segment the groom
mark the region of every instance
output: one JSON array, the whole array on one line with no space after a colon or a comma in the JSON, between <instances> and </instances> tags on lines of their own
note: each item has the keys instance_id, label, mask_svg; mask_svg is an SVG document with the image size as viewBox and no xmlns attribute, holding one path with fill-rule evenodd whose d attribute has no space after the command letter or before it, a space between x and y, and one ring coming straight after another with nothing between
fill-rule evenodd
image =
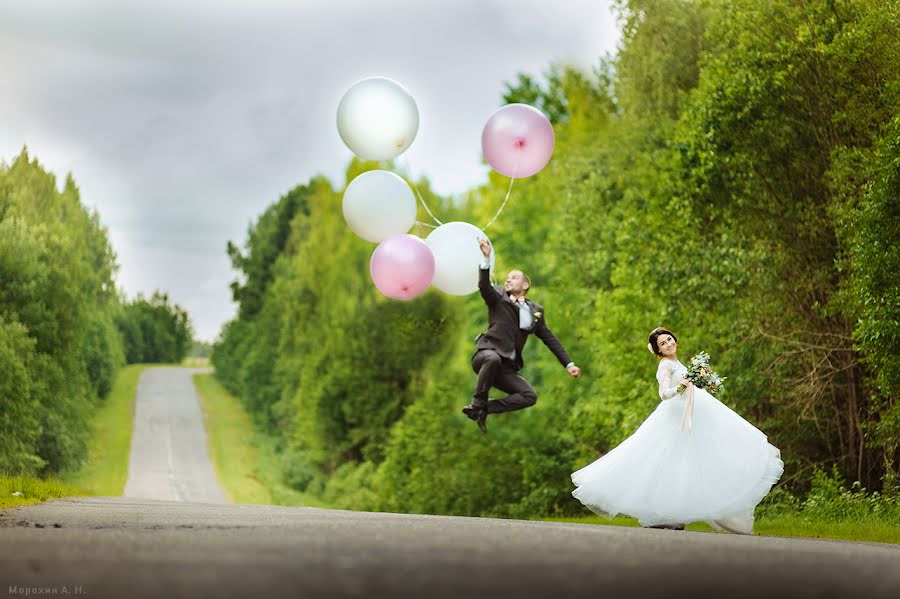
<instances>
[{"instance_id":1,"label":"groom","mask_svg":"<svg viewBox=\"0 0 900 599\"><path fill-rule=\"evenodd\" d=\"M492 286L490 282L490 257L492 249L489 240L480 240L480 247L484 257L479 273L479 290L488 307L489 329L477 337L476 351L472 359L472 367L478 375L476 390L471 404L463 408L463 413L476 422L482 432L486 432L486 416L490 414L512 411L533 406L536 402L537 394L531 386L518 372L523 367L522 352L529 335L533 333L545 343L572 377L579 377L581 372L571 359L559 341L547 325L540 305L526 298L530 285L530 278L519 270L510 271L504 286ZM493 386L509 394L505 398L488 401L488 393Z\"/></svg>"}]
</instances>

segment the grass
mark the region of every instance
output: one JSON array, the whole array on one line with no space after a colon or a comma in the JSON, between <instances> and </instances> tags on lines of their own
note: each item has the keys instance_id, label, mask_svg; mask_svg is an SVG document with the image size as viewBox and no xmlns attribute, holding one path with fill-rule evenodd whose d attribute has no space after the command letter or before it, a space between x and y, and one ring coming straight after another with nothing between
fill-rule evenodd
<instances>
[{"instance_id":1,"label":"grass","mask_svg":"<svg viewBox=\"0 0 900 599\"><path fill-rule=\"evenodd\" d=\"M230 394L209 374L198 374L193 376L204 413L211 456L219 479L232 502L297 506L330 507L316 498L288 487L281 479L281 456L277 449L274 439L257 431L239 400ZM762 536L798 537L880 542L900 544L900 526L893 521L874 518L868 520L840 521L806 518L798 514L759 517L755 524L755 533ZM619 515L611 520L598 516L580 517L536 517L531 519L558 522L635 527L639 526L635 519ZM687 525L686 531L713 532L713 528L702 522Z\"/></svg>"},{"instance_id":2,"label":"grass","mask_svg":"<svg viewBox=\"0 0 900 599\"><path fill-rule=\"evenodd\" d=\"M805 518L799 514L789 514L772 517L757 518L754 528L755 533L761 536L794 537L892 543L900 545L900 525L887 521L872 519L865 521L836 521ZM587 516L583 517L546 517L532 518L536 520L585 524L635 527L639 526L637 520L622 516L617 516L611 520L598 516ZM685 528L690 531L713 532L712 528L704 523L692 523Z\"/></svg>"},{"instance_id":3,"label":"grass","mask_svg":"<svg viewBox=\"0 0 900 599\"><path fill-rule=\"evenodd\" d=\"M203 368L210 367L210 361L208 357L187 357L182 361L181 366L188 367L198 367Z\"/></svg>"},{"instance_id":4,"label":"grass","mask_svg":"<svg viewBox=\"0 0 900 599\"><path fill-rule=\"evenodd\" d=\"M52 498L57 498L84 495L87 493L82 489L55 479L43 479L32 476L18 475L20 476L0 476L0 509L4 509L19 506L42 502Z\"/></svg>"},{"instance_id":5,"label":"grass","mask_svg":"<svg viewBox=\"0 0 900 599\"><path fill-rule=\"evenodd\" d=\"M281 479L281 458L274 439L256 431L251 420L238 400L221 387L211 374L198 374L193 377L204 416L211 458L223 489L233 503L329 507L318 499L287 486ZM63 474L59 479L44 479L28 476L0 477L0 509L40 502L53 498L89 495L121 496L126 484L137 382L142 371L159 365L128 365L120 371L112 391L94 417L87 459L78 471ZM799 537L892 543L900 545L900 524L872 517L866 520L840 521L809 518L796 513L757 518L755 532L762 536ZM611 520L597 516L579 517L535 517L536 520L585 524L637 527L636 519L620 516ZM704 523L692 523L686 530L708 532L714 530Z\"/></svg>"},{"instance_id":6,"label":"grass","mask_svg":"<svg viewBox=\"0 0 900 599\"><path fill-rule=\"evenodd\" d=\"M193 378L203 412L210 454L218 478L227 496L233 503L299 506L327 507L321 501L289 487L283 483L280 473L280 455L277 451L274 440L256 430L251 420L239 400L226 391L211 374L196 374Z\"/></svg>"},{"instance_id":7,"label":"grass","mask_svg":"<svg viewBox=\"0 0 900 599\"><path fill-rule=\"evenodd\" d=\"M87 458L78 470L62 474L59 479L63 482L85 490L86 495L122 496L127 479L134 414L134 403L139 376L143 370L157 365L136 364L123 367L118 374L112 390L92 420L92 431Z\"/></svg>"},{"instance_id":8,"label":"grass","mask_svg":"<svg viewBox=\"0 0 900 599\"><path fill-rule=\"evenodd\" d=\"M235 503L328 507L320 501L285 485L280 478L280 456L273 439L258 433L238 400L226 392L210 374L198 374L194 379L203 412L211 457L219 479L229 499ZM178 366L171 364L142 364L125 366L118 374L114 387L92 420L92 432L86 459L79 469L61 474L58 479L19 476L15 477L0 477L0 509L39 502L50 498L91 495L122 496L127 481L137 384L141 373L148 368L160 366Z\"/></svg>"},{"instance_id":9,"label":"grass","mask_svg":"<svg viewBox=\"0 0 900 599\"><path fill-rule=\"evenodd\" d=\"M639 527L638 520L624 516L617 516L613 519L597 516L571 517L549 517L537 517L531 518L532 520L571 523L614 526L631 527ZM711 532L714 530L707 524L700 522L687 525L685 530L704 532Z\"/></svg>"},{"instance_id":10,"label":"grass","mask_svg":"<svg viewBox=\"0 0 900 599\"><path fill-rule=\"evenodd\" d=\"M798 514L791 514L776 517L760 519L755 528L759 534L767 536L802 537L891 543L900 545L900 525L875 518L849 521L824 521L813 519L806 519Z\"/></svg>"},{"instance_id":11,"label":"grass","mask_svg":"<svg viewBox=\"0 0 900 599\"><path fill-rule=\"evenodd\" d=\"M0 509L41 502L53 498L92 495L102 495L115 496L122 495L127 478L133 418L133 408L139 374L152 365L129 365L119 371L113 388L94 416L91 423L92 431L86 459L78 470L63 473L57 478L43 478L32 476L0 476Z\"/></svg>"}]
</instances>

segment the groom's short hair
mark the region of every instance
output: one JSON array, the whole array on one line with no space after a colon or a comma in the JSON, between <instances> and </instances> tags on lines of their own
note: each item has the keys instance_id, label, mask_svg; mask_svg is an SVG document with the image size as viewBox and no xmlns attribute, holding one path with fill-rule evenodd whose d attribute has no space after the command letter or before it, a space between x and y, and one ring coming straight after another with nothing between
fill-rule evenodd
<instances>
[{"instance_id":1,"label":"groom's short hair","mask_svg":"<svg viewBox=\"0 0 900 599\"><path fill-rule=\"evenodd\" d=\"M528 284L528 288L530 289L531 285L531 280L528 274L523 271L519 271L523 273L522 274L523 280ZM528 290L528 289L523 289L524 294L527 294Z\"/></svg>"}]
</instances>

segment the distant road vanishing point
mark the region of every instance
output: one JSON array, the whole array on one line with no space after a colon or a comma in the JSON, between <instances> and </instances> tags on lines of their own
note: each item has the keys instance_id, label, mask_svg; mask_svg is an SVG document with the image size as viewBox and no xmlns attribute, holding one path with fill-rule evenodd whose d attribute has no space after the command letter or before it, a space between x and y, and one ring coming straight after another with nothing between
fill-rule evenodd
<instances>
[{"instance_id":1,"label":"distant road vanishing point","mask_svg":"<svg viewBox=\"0 0 900 599\"><path fill-rule=\"evenodd\" d=\"M198 503L229 503L215 475L208 452L203 416L192 380L194 373L209 372L209 369L163 367L144 370L139 380L135 405L135 416L129 464L129 474L124 493L126 498L168 500Z\"/></svg>"},{"instance_id":2,"label":"distant road vanishing point","mask_svg":"<svg viewBox=\"0 0 900 599\"><path fill-rule=\"evenodd\" d=\"M193 369L156 368L145 370L139 383L129 477L124 497L70 498L0 512L0 592L14 597L60 595L102 598L293 596L297 597L502 598L708 597L900 597L900 547L892 545L525 521L228 504L209 463L203 421L191 380Z\"/></svg>"}]
</instances>

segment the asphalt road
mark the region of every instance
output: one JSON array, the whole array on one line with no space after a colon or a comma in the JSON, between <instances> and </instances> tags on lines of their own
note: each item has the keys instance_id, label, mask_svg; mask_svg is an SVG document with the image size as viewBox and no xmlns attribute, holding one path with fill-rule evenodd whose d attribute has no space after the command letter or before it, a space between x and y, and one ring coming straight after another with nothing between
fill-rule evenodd
<instances>
[{"instance_id":1,"label":"asphalt road","mask_svg":"<svg viewBox=\"0 0 900 599\"><path fill-rule=\"evenodd\" d=\"M129 498L215 503L229 503L217 480L209 458L203 417L192 381L192 375L209 369L161 367L148 369L142 372L137 387L134 424L127 482L124 495Z\"/></svg>"},{"instance_id":2,"label":"asphalt road","mask_svg":"<svg viewBox=\"0 0 900 599\"><path fill-rule=\"evenodd\" d=\"M320 597L492 597L753 597L900 597L900 548L890 545L805 540L570 524L262 506L227 505L112 498L59 500L6 512L0 516L0 589L52 589L92 597L245 597L266 596Z\"/></svg>"},{"instance_id":3,"label":"asphalt road","mask_svg":"<svg viewBox=\"0 0 900 599\"><path fill-rule=\"evenodd\" d=\"M150 370L140 386L134 448L127 498L71 498L0 512L0 596L161 597L454 597L475 598L580 597L900 597L900 547L891 545L504 520L225 504L208 463L200 463L206 447L187 373L178 369Z\"/></svg>"}]
</instances>

